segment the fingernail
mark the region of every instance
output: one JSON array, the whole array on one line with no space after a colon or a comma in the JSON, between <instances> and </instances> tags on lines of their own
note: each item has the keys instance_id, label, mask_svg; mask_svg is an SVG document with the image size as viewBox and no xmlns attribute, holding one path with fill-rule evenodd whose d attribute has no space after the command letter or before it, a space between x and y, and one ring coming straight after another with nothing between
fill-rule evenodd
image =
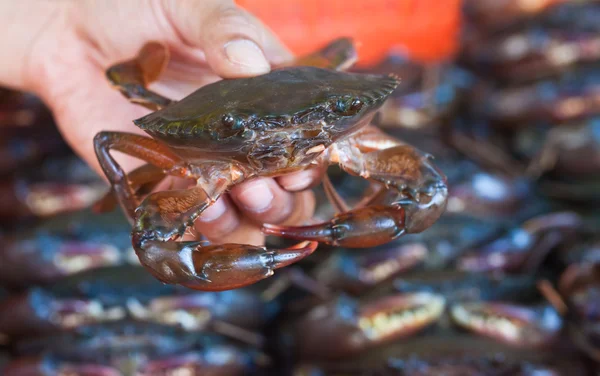
<instances>
[{"instance_id":1,"label":"fingernail","mask_svg":"<svg viewBox=\"0 0 600 376\"><path fill-rule=\"evenodd\" d=\"M259 180L252 182L248 182L242 191L238 194L237 198L240 204L245 207L248 211L259 213L266 211L271 205L271 204L274 197L267 183L261 180Z\"/></svg>"},{"instance_id":2,"label":"fingernail","mask_svg":"<svg viewBox=\"0 0 600 376\"><path fill-rule=\"evenodd\" d=\"M312 183L314 179L312 171L302 171L292 175L284 176L280 178L280 183L282 187L286 190L291 192L300 191L305 189L309 187Z\"/></svg>"},{"instance_id":3,"label":"fingernail","mask_svg":"<svg viewBox=\"0 0 600 376\"><path fill-rule=\"evenodd\" d=\"M235 64L245 67L245 69L251 73L267 73L270 69L270 65L266 59L262 51L258 45L252 41L245 39L241 39L228 42L225 46L225 52L229 61Z\"/></svg>"},{"instance_id":4,"label":"fingernail","mask_svg":"<svg viewBox=\"0 0 600 376\"><path fill-rule=\"evenodd\" d=\"M222 198L219 198L214 204L210 206L206 209L202 213L199 219L203 222L210 222L216 220L224 214L226 210L226 206Z\"/></svg>"}]
</instances>

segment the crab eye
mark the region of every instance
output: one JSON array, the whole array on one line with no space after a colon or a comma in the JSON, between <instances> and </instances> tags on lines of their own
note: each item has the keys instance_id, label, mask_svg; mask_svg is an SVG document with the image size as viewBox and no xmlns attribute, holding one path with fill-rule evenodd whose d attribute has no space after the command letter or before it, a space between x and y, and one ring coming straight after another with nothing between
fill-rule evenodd
<instances>
[{"instance_id":1,"label":"crab eye","mask_svg":"<svg viewBox=\"0 0 600 376\"><path fill-rule=\"evenodd\" d=\"M223 125L227 126L228 127L233 127L235 124L235 119L232 115L228 114L224 114L221 120Z\"/></svg>"},{"instance_id":2,"label":"crab eye","mask_svg":"<svg viewBox=\"0 0 600 376\"><path fill-rule=\"evenodd\" d=\"M356 113L360 111L363 105L363 103L360 99L356 98L353 98L349 106L349 111L353 113Z\"/></svg>"},{"instance_id":3,"label":"crab eye","mask_svg":"<svg viewBox=\"0 0 600 376\"><path fill-rule=\"evenodd\" d=\"M337 100L334 106L334 111L344 116L350 116L354 115L360 111L363 105L363 103L360 99L356 98L350 98L344 97L346 98L341 98Z\"/></svg>"},{"instance_id":4,"label":"crab eye","mask_svg":"<svg viewBox=\"0 0 600 376\"><path fill-rule=\"evenodd\" d=\"M224 126L231 129L236 130L240 129L242 126L242 120L230 114L226 114L222 116L221 121Z\"/></svg>"}]
</instances>

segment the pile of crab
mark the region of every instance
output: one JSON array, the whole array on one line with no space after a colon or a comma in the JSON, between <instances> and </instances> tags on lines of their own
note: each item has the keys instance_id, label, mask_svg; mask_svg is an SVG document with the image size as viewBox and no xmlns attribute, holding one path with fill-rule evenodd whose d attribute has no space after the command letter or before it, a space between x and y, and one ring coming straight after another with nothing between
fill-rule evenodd
<instances>
[{"instance_id":1,"label":"pile of crab","mask_svg":"<svg viewBox=\"0 0 600 376\"><path fill-rule=\"evenodd\" d=\"M25 94L0 91L2 195L0 199L0 373L4 375L460 375L595 375L600 369L600 216L592 203L599 203L600 155L598 82L595 61L600 55L600 6L593 1L543 1L533 8L518 0L466 0L463 49L453 62L424 64L394 53L375 67L351 68L356 56L352 40L338 39L309 56L276 67L264 76L215 82L176 102L146 88L168 62L169 51L160 43L148 43L130 60L116 63L106 71L108 79L126 97L152 111L135 122L148 136L102 131L94 139L97 156L111 189L64 145L43 105ZM329 166L317 193L319 204L311 225L296 227L263 224L268 246L181 240L198 216L232 186L259 176L274 176L318 166ZM131 154L147 163L126 174L110 151ZM196 181L188 190L155 190L168 175Z\"/></svg>"}]
</instances>

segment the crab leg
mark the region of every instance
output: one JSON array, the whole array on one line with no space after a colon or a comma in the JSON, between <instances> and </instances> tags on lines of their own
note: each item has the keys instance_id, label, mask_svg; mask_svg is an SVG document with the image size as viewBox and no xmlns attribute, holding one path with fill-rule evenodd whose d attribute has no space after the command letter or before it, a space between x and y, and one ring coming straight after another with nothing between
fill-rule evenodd
<instances>
[{"instance_id":1,"label":"crab leg","mask_svg":"<svg viewBox=\"0 0 600 376\"><path fill-rule=\"evenodd\" d=\"M369 247L384 244L406 233L417 233L423 231L432 225L444 211L447 197L447 188L444 175L431 164L428 156L407 145L403 145L387 136L380 136L374 128L370 128L355 137L337 144L330 150L329 161L339 163L342 168L348 172L388 186L387 194L371 205L336 215L331 221L311 226L295 227L264 225L263 230L265 234L281 236L286 238L312 240L347 247Z\"/></svg>"},{"instance_id":2,"label":"crab leg","mask_svg":"<svg viewBox=\"0 0 600 376\"><path fill-rule=\"evenodd\" d=\"M145 164L128 173L127 177L134 190L137 197L148 193L154 189L167 175L159 168L151 164ZM94 211L101 213L111 211L118 204L114 189L112 187L104 196L94 204Z\"/></svg>"},{"instance_id":3,"label":"crab leg","mask_svg":"<svg viewBox=\"0 0 600 376\"><path fill-rule=\"evenodd\" d=\"M527 175L533 178L539 178L545 173L555 168L563 152L567 150L584 149L586 144L597 143L592 135L587 130L586 124L582 124L564 128L560 127L551 129L548 133L540 151L531 161L526 171ZM585 152L579 152L580 156L577 160L586 160ZM594 156L589 159L594 160ZM598 147L593 145L592 148Z\"/></svg>"},{"instance_id":4,"label":"crab leg","mask_svg":"<svg viewBox=\"0 0 600 376\"><path fill-rule=\"evenodd\" d=\"M325 285L307 274L301 269L296 267L292 267L284 270L280 278L273 283L273 284L263 291L261 295L264 301L273 301L291 286L293 285L303 290L320 299L325 300L329 299L332 293L330 289Z\"/></svg>"},{"instance_id":5,"label":"crab leg","mask_svg":"<svg viewBox=\"0 0 600 376\"><path fill-rule=\"evenodd\" d=\"M165 69L169 59L169 52L166 46L157 42L150 42L143 46L143 47L135 58L117 64L110 67L107 71L106 75L109 81L127 98L132 102L139 104L151 110L155 111L164 107L173 102L172 100L147 89L147 85L152 82L157 80L160 75Z\"/></svg>"},{"instance_id":6,"label":"crab leg","mask_svg":"<svg viewBox=\"0 0 600 376\"><path fill-rule=\"evenodd\" d=\"M182 160L177 156L166 146L150 138L138 135L118 132L99 132L94 139L94 146L100 165L111 184L117 198L129 219L133 221L136 209L140 202L131 182L123 170L109 153L111 149L119 151L149 162L162 170L166 174L182 177L189 177L189 173Z\"/></svg>"},{"instance_id":7,"label":"crab leg","mask_svg":"<svg viewBox=\"0 0 600 376\"><path fill-rule=\"evenodd\" d=\"M350 210L348 205L345 201L339 194L333 185L328 175L325 174L322 180L323 188L327 198L333 207L336 213L345 212Z\"/></svg>"}]
</instances>

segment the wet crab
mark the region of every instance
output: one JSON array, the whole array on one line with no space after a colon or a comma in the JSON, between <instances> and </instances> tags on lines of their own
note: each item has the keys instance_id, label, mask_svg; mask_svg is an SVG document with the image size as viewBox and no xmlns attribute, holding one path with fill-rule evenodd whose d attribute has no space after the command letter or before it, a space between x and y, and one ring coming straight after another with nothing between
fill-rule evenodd
<instances>
[{"instance_id":1,"label":"wet crab","mask_svg":"<svg viewBox=\"0 0 600 376\"><path fill-rule=\"evenodd\" d=\"M95 150L104 172L111 183L118 201L133 222L132 243L141 263L160 281L202 290L225 290L252 284L273 274L273 270L293 263L312 253L319 242L350 247L368 247L386 243L406 233L421 232L433 224L444 210L447 194L445 176L430 163L430 157L368 126L371 118L398 84L396 76L372 75L341 72L356 57L352 42L341 38L316 53L257 77L222 81L203 87L177 103L147 89L146 85L157 78L168 60L168 50L159 43L148 43L134 59L117 64L108 70L107 77L127 98L156 111L133 122L153 138L115 132L101 132L95 136ZM328 223L298 228L265 225L264 233L305 240L300 244L286 249L272 250L256 246L236 244L209 245L198 241L176 241L201 213L231 186L258 176L274 176L335 162L348 172L387 186L389 192L385 202L370 201L367 205L339 214ZM156 192L141 200L136 190L166 175L194 179L197 185L187 190ZM112 149L143 159L149 164L127 175L109 153ZM346 209L341 202L337 208Z\"/></svg>"}]
</instances>

